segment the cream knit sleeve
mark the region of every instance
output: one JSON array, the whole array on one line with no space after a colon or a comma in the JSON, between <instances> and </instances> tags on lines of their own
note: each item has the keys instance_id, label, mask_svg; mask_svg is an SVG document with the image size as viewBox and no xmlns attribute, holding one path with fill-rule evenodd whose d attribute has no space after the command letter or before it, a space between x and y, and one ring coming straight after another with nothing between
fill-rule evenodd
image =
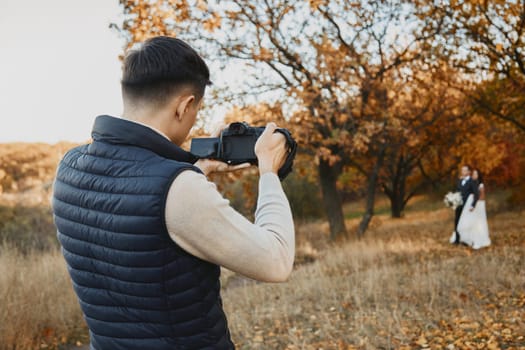
<instances>
[{"instance_id":1,"label":"cream knit sleeve","mask_svg":"<svg viewBox=\"0 0 525 350\"><path fill-rule=\"evenodd\" d=\"M288 278L292 270L295 252L295 236L293 219L289 204L277 175L268 172L259 178L259 194L255 216L255 224L249 221L229 205L229 201L223 198L213 183L208 181L205 176L193 171L183 171L174 181L168 193L165 215L168 231L172 239L183 249L189 253L204 260L220 265L253 279L270 282L282 282Z\"/></svg>"}]
</instances>

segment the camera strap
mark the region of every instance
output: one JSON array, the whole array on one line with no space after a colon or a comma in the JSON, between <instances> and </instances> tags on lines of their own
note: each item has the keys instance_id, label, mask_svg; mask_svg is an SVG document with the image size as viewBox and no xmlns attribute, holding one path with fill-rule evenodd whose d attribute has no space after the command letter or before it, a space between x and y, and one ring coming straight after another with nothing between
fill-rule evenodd
<instances>
[{"instance_id":1,"label":"camera strap","mask_svg":"<svg viewBox=\"0 0 525 350\"><path fill-rule=\"evenodd\" d=\"M290 172L291 172L293 168L293 164L297 150L297 142L293 138L289 130L283 128L279 128L275 131L279 132L285 136L286 142L288 146L288 154L284 164L279 170L278 173L279 178L281 181L285 179Z\"/></svg>"}]
</instances>

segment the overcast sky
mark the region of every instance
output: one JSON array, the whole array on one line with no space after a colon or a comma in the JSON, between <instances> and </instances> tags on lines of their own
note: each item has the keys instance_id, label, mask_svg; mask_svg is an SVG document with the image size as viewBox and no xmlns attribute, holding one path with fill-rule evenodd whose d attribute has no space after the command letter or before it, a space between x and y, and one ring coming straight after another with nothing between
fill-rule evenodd
<instances>
[{"instance_id":1,"label":"overcast sky","mask_svg":"<svg viewBox=\"0 0 525 350\"><path fill-rule=\"evenodd\" d=\"M118 59L123 43L116 33L108 28L109 24L119 20L118 0L45 0L0 0L0 143L16 141L53 143L62 140L82 142L88 139L94 118L99 114L120 115L121 103L119 82L120 74L120 63Z\"/></svg>"}]
</instances>

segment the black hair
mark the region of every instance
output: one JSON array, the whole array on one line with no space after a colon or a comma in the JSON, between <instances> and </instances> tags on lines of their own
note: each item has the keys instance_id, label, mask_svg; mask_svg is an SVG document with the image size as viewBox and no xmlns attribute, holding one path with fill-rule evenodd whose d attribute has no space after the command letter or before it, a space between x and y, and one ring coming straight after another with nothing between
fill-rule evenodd
<instances>
[{"instance_id":1,"label":"black hair","mask_svg":"<svg viewBox=\"0 0 525 350\"><path fill-rule=\"evenodd\" d=\"M472 172L476 171L478 173L478 177L477 182L481 184L482 182L483 184L483 176L480 170L476 168L474 168Z\"/></svg>"},{"instance_id":2,"label":"black hair","mask_svg":"<svg viewBox=\"0 0 525 350\"><path fill-rule=\"evenodd\" d=\"M123 65L123 71L121 83L123 95L134 101L151 102L159 104L163 104L182 87L189 87L196 96L197 101L201 99L204 94L206 86L210 84L208 67L204 61L193 48L180 39L164 36L158 36L147 40L139 48L130 50L125 57Z\"/></svg>"}]
</instances>

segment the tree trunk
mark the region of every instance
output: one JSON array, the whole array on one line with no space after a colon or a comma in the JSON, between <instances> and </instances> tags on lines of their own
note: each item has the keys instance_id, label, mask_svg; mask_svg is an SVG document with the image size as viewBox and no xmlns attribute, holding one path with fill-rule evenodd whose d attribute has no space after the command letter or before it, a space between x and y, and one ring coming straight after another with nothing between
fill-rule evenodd
<instances>
[{"instance_id":1,"label":"tree trunk","mask_svg":"<svg viewBox=\"0 0 525 350\"><path fill-rule=\"evenodd\" d=\"M384 158L385 152L385 146L383 145L377 157L376 162L368 179L367 187L365 211L362 218L357 231L357 234L360 238L364 235L374 214L375 198L377 184L380 170L382 166Z\"/></svg>"},{"instance_id":2,"label":"tree trunk","mask_svg":"<svg viewBox=\"0 0 525 350\"><path fill-rule=\"evenodd\" d=\"M406 193L406 184L408 175L414 167L413 163L410 163L410 159L401 154L397 157L397 161L393 165L392 159L386 159L391 162L386 166L389 170L382 182L383 191L388 197L390 201L391 215L394 218L401 218L407 202Z\"/></svg>"},{"instance_id":3,"label":"tree trunk","mask_svg":"<svg viewBox=\"0 0 525 350\"><path fill-rule=\"evenodd\" d=\"M395 194L393 198L390 199L391 205L391 214L392 218L401 218L404 210L404 201L402 195L401 197L398 193L396 194Z\"/></svg>"},{"instance_id":4,"label":"tree trunk","mask_svg":"<svg viewBox=\"0 0 525 350\"><path fill-rule=\"evenodd\" d=\"M325 211L329 223L331 240L335 240L344 237L347 233L343 213L341 196L336 185L337 180L342 171L342 165L338 163L331 166L327 161L320 159L318 168L322 194L322 198Z\"/></svg>"},{"instance_id":5,"label":"tree trunk","mask_svg":"<svg viewBox=\"0 0 525 350\"><path fill-rule=\"evenodd\" d=\"M401 218L403 214L404 209L406 205L405 195L397 190L396 189L392 190L384 185L383 191L389 199L390 203L391 214L392 218Z\"/></svg>"},{"instance_id":6,"label":"tree trunk","mask_svg":"<svg viewBox=\"0 0 525 350\"><path fill-rule=\"evenodd\" d=\"M393 187L392 194L390 197L391 211L391 216L394 218L401 218L405 207L406 203L405 197L406 195L405 191L406 177L402 171L397 178L397 180L393 183Z\"/></svg>"},{"instance_id":7,"label":"tree trunk","mask_svg":"<svg viewBox=\"0 0 525 350\"><path fill-rule=\"evenodd\" d=\"M358 228L357 235L360 237L364 235L374 214L375 199L377 176L373 175L369 177L367 186L366 201L365 210Z\"/></svg>"}]
</instances>

